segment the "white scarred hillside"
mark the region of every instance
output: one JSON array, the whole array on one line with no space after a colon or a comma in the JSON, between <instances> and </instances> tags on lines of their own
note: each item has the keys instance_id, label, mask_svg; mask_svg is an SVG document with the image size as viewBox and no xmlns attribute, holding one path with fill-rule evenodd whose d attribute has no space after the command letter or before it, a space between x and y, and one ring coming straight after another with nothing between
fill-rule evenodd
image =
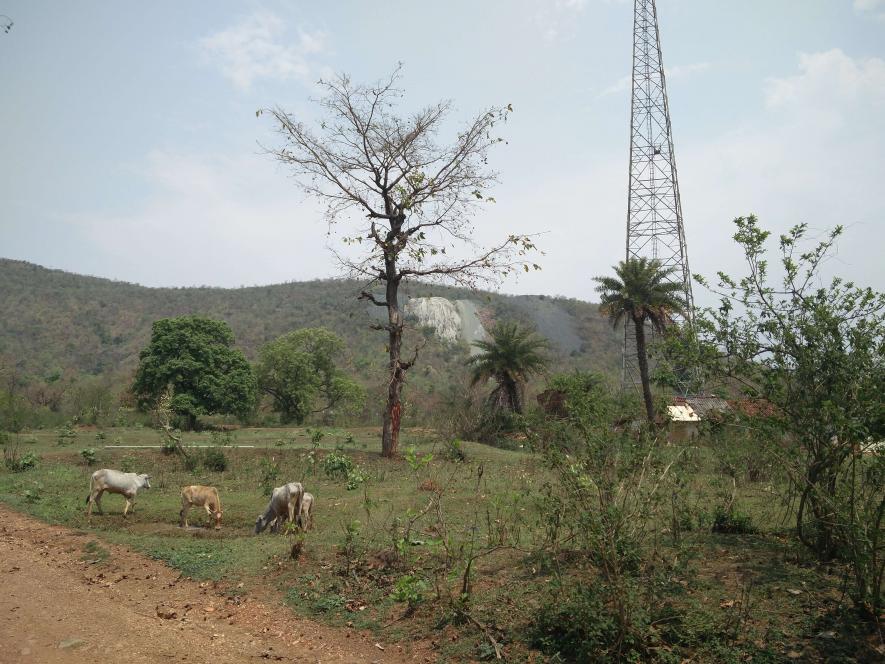
<instances>
[{"instance_id":1,"label":"white scarred hillside","mask_svg":"<svg viewBox=\"0 0 885 664\"><path fill-rule=\"evenodd\" d=\"M409 299L404 308L406 315L416 320L417 325L433 327L438 337L444 341L452 343L463 341L470 345L473 341L485 339L487 335L477 315L477 306L469 300L458 300L454 302L442 297L423 297ZM475 348L471 346L471 353L476 352Z\"/></svg>"},{"instance_id":2,"label":"white scarred hillside","mask_svg":"<svg viewBox=\"0 0 885 664\"><path fill-rule=\"evenodd\" d=\"M439 297L411 298L404 307L406 314L416 319L419 325L433 327L440 338L448 342L455 342L461 338L462 322L461 317L455 304L445 298Z\"/></svg>"}]
</instances>

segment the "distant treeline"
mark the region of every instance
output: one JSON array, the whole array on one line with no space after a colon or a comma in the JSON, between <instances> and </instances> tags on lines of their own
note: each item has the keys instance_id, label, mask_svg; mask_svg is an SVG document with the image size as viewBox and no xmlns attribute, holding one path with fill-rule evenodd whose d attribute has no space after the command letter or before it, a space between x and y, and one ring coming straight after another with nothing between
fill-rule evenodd
<instances>
[{"instance_id":1,"label":"distant treeline","mask_svg":"<svg viewBox=\"0 0 885 664\"><path fill-rule=\"evenodd\" d=\"M132 405L127 395L137 366L139 352L147 345L154 320L184 315L200 315L229 323L238 346L250 361L255 361L259 347L290 331L308 327L324 327L344 339L352 377L368 390L365 419L373 422L378 406L373 396L381 391L385 377L385 337L371 329L368 308L356 298L362 285L349 280L322 280L233 289L209 288L149 288L133 284L47 269L27 262L0 259L0 381L0 405L19 398L50 419L95 419ZM509 319L536 330L551 341L552 371L579 369L611 374L617 370L621 341L594 304L566 298L542 296L512 296L425 284L411 284L405 291L409 297L435 296L476 301L484 322ZM416 406L411 412L432 409L438 398L464 385L467 345L442 343L427 329L413 329L406 340L413 345L426 338L417 370L410 375L406 398Z\"/></svg>"}]
</instances>

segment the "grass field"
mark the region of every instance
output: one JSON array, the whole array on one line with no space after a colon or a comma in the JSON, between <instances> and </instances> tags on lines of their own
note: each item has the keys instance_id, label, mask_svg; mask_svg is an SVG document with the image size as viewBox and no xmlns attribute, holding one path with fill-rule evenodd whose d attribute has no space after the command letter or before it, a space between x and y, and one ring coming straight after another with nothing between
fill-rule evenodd
<instances>
[{"instance_id":1,"label":"grass field","mask_svg":"<svg viewBox=\"0 0 885 664\"><path fill-rule=\"evenodd\" d=\"M105 449L104 445L159 445L159 433L150 429L82 429L60 438L55 430L12 435L5 447L42 457L35 468L19 473L0 470L0 501L45 521L87 531L99 539L125 544L163 561L193 578L216 580L231 593L269 593L299 612L333 624L347 624L383 633L386 640L432 640L442 662L494 658L488 635L503 645L510 661L545 660L527 645L525 634L555 578L540 552L546 517L537 500L550 476L537 457L523 450L511 451L463 442L464 461L451 460L444 445L428 430L404 430L400 451L415 451L397 462L380 459L377 429L241 429L228 434L184 434L184 444L218 446L227 458L227 469L218 473L199 465L189 472L178 457L164 455L160 449ZM860 661L878 645L873 635L852 620L838 567L819 567L805 559L786 534L790 514L765 482L731 484L716 470L712 452L702 445L690 451L694 470L686 479L692 519L680 544L680 574L672 580L673 600L688 608L672 657L690 656L695 661L782 661L786 659ZM316 496L315 528L305 535L300 560L289 558L293 536L252 533L255 518L267 503L266 488L297 480ZM103 516L85 517L90 472L102 466L152 474L152 488L138 495L135 513L123 520L121 496L105 495ZM223 529L178 529L179 488L189 483L218 486L224 509ZM439 573L446 546L489 550L476 560L472 582L471 614L478 623L452 621L439 597L457 593L464 570ZM721 494L736 490L736 500L759 532L739 535L711 534L707 520ZM330 457L351 459L364 482L327 474ZM97 462L88 467L79 452L94 447ZM205 513L191 512L191 525L209 525ZM568 570L575 578L589 571L577 562ZM489 541L494 533L510 544L496 549ZM426 511L434 494L440 498L432 513ZM666 524L659 524L660 540L668 540Z\"/></svg>"}]
</instances>

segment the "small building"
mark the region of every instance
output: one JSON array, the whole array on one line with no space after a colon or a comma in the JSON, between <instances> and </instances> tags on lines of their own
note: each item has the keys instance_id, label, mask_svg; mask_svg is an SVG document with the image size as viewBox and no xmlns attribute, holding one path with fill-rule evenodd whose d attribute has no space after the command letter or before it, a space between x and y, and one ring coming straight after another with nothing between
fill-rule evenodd
<instances>
[{"instance_id":1,"label":"small building","mask_svg":"<svg viewBox=\"0 0 885 664\"><path fill-rule=\"evenodd\" d=\"M714 396L696 395L685 397L676 397L673 402L668 408L668 415L670 423L670 429L669 438L670 442L685 442L691 440L697 435L699 423L729 409L728 403L724 399Z\"/></svg>"}]
</instances>

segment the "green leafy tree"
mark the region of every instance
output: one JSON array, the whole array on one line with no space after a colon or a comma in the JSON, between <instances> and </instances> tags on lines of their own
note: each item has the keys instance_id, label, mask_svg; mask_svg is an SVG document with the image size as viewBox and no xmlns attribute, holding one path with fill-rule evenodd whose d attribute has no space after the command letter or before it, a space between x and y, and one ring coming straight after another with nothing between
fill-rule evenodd
<instances>
[{"instance_id":1,"label":"green leafy tree","mask_svg":"<svg viewBox=\"0 0 885 664\"><path fill-rule=\"evenodd\" d=\"M324 328L305 328L285 335L267 344L260 349L256 372L259 389L273 398L274 409L280 413L282 422L301 424L310 413L332 413L337 410L353 410L361 407L366 397L363 388L347 376L335 364L343 356L344 340Z\"/></svg>"},{"instance_id":2,"label":"green leafy tree","mask_svg":"<svg viewBox=\"0 0 885 664\"><path fill-rule=\"evenodd\" d=\"M683 294L683 284L678 281L669 281L676 269L663 267L659 261L642 258L630 258L613 267L616 276L601 276L594 279L598 284L596 291L601 294L600 307L610 318L615 328L627 319L634 325L639 369L647 418L651 423L655 419L654 404L651 392L646 331L648 325L658 332L663 333L673 313L684 312L686 305Z\"/></svg>"},{"instance_id":3,"label":"green leafy tree","mask_svg":"<svg viewBox=\"0 0 885 664\"><path fill-rule=\"evenodd\" d=\"M472 370L470 382L474 385L491 377L497 384L490 396L490 401L497 409L519 413L523 413L524 403L524 385L530 377L545 371L548 361L544 351L548 348L548 341L513 322L501 322L496 324L492 331L490 340L472 342L481 352L469 358L468 363Z\"/></svg>"},{"instance_id":4,"label":"green leafy tree","mask_svg":"<svg viewBox=\"0 0 885 664\"><path fill-rule=\"evenodd\" d=\"M176 414L184 418L188 428L194 428L200 415L219 414L233 414L242 418L253 412L257 394L254 374L243 353L234 347L234 337L228 325L224 322L193 316L157 320L153 325L150 344L140 353L140 362L132 389L140 409L147 410L152 409L169 385L172 389L171 407Z\"/></svg>"},{"instance_id":5,"label":"green leafy tree","mask_svg":"<svg viewBox=\"0 0 885 664\"><path fill-rule=\"evenodd\" d=\"M325 93L318 102L324 117L314 130L281 109L268 110L282 136L283 146L270 152L294 172L304 190L326 204L328 221L341 229L344 250L336 255L348 275L366 284L359 297L384 310L384 322L372 326L387 333L388 375L382 431L382 456L397 457L406 372L416 364L419 346L411 355L403 349L405 321L400 302L400 285L411 280L436 280L474 287L479 282L497 281L514 270L537 268L523 257L535 247L529 236L509 235L491 247L477 247L470 219L477 205L490 201L487 190L495 181L495 173L488 168L489 152L503 140L495 135L511 108L488 108L463 124L450 144L440 142L439 135L450 127L451 102L440 102L401 116L395 110L403 93L397 87L399 68L387 79L372 85L355 85L346 74L321 83Z\"/></svg>"},{"instance_id":6,"label":"green leafy tree","mask_svg":"<svg viewBox=\"0 0 885 664\"><path fill-rule=\"evenodd\" d=\"M721 298L718 308L701 311L696 324L701 344L718 355L712 366L722 380L742 386L746 394L770 405L766 413L755 416L780 434L780 441L796 447L781 458L799 493L795 523L800 540L825 560L837 556L847 560L855 573L855 601L875 616L879 614L885 557L879 540L885 504L885 455L857 455L866 444L885 438L885 417L881 402L885 384L885 295L836 278L823 286L819 268L829 255L843 228L835 228L826 239L806 248L806 225L798 225L779 238L781 283L772 286L765 250L770 233L761 228L755 216L737 218L735 239L744 253L749 274L739 280L722 273L713 289Z\"/></svg>"}]
</instances>

